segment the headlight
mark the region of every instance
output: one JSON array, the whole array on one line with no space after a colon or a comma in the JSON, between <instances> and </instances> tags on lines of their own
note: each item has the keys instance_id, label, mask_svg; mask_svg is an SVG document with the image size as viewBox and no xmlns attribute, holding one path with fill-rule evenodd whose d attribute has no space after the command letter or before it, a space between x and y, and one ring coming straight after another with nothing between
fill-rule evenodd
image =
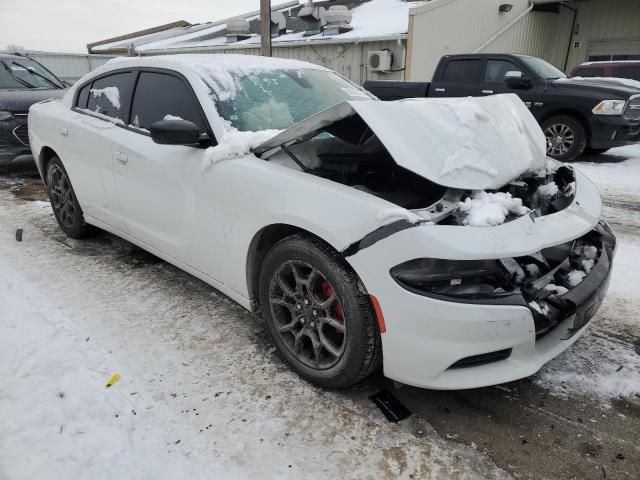
<instances>
[{"instance_id":1,"label":"headlight","mask_svg":"<svg viewBox=\"0 0 640 480\"><path fill-rule=\"evenodd\" d=\"M0 121L11 120L15 117L13 115L11 112L7 111L0 111Z\"/></svg>"},{"instance_id":2,"label":"headlight","mask_svg":"<svg viewBox=\"0 0 640 480\"><path fill-rule=\"evenodd\" d=\"M392 268L390 272L395 281L408 290L428 296L439 297L455 297L461 299L471 300L475 299L502 298L514 295L514 274L507 269L500 260L480 260L458 261L425 258L408 261Z\"/></svg>"},{"instance_id":3,"label":"headlight","mask_svg":"<svg viewBox=\"0 0 640 480\"><path fill-rule=\"evenodd\" d=\"M605 100L600 102L597 106L593 108L592 112L597 115L620 115L623 113L626 101L622 100Z\"/></svg>"}]
</instances>

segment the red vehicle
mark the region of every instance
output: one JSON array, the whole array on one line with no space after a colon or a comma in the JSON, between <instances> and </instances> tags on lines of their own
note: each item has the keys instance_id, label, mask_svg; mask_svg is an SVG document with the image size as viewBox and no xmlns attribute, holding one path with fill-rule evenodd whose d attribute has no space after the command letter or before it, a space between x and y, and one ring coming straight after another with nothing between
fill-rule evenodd
<instances>
[{"instance_id":1,"label":"red vehicle","mask_svg":"<svg viewBox=\"0 0 640 480\"><path fill-rule=\"evenodd\" d=\"M606 61L586 62L574 68L570 74L570 77L613 77L637 80L640 81L640 60L627 60L623 61Z\"/></svg>"}]
</instances>

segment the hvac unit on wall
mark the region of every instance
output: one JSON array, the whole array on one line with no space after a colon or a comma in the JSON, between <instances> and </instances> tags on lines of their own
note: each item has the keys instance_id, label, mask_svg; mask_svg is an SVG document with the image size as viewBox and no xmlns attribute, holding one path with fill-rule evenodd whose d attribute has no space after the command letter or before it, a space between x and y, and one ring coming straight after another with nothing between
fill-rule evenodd
<instances>
[{"instance_id":1,"label":"hvac unit on wall","mask_svg":"<svg viewBox=\"0 0 640 480\"><path fill-rule=\"evenodd\" d=\"M370 71L374 71L383 72L391 70L393 58L392 52L389 50L380 50L378 51L371 51L367 52L367 66Z\"/></svg>"}]
</instances>

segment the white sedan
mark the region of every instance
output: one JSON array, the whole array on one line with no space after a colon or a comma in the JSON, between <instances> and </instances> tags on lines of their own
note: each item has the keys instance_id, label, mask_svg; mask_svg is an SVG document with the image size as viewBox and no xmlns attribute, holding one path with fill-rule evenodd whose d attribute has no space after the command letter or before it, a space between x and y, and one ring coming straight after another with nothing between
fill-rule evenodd
<instances>
[{"instance_id":1,"label":"white sedan","mask_svg":"<svg viewBox=\"0 0 640 480\"><path fill-rule=\"evenodd\" d=\"M297 373L316 384L331 387L351 386L382 364L386 376L410 385L442 389L474 388L526 377L571 345L583 333L606 293L616 240L601 216L601 201L595 186L572 167L545 159L545 137L523 103L512 94L476 99L415 99L382 103L335 72L303 62L236 55L177 55L113 60L78 81L63 98L34 105L29 112L29 140L60 228L71 238L85 237L97 227L124 238L205 281L251 311L261 314L280 353Z\"/></svg>"}]
</instances>

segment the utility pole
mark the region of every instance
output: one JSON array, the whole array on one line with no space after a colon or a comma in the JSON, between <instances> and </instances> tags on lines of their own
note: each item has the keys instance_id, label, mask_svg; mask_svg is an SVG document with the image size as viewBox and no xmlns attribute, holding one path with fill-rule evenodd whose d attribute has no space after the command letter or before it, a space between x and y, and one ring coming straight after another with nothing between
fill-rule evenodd
<instances>
[{"instance_id":1,"label":"utility pole","mask_svg":"<svg viewBox=\"0 0 640 480\"><path fill-rule=\"evenodd\" d=\"M261 55L270 57L272 56L271 41L271 0L260 0L260 15L261 37Z\"/></svg>"}]
</instances>

